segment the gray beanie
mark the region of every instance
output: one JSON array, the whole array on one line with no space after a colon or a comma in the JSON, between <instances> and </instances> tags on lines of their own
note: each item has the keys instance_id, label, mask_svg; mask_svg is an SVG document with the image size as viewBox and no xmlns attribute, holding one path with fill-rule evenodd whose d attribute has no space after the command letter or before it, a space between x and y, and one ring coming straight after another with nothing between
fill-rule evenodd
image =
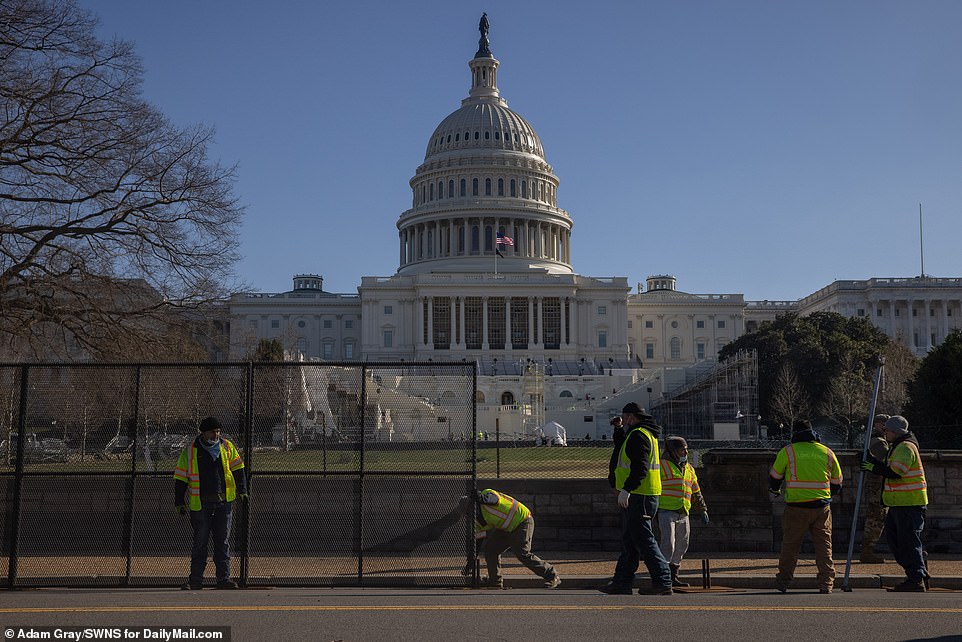
<instances>
[{"instance_id":1,"label":"gray beanie","mask_svg":"<svg viewBox=\"0 0 962 642\"><path fill-rule=\"evenodd\" d=\"M687 448L688 446L687 442L683 437L671 435L667 437L666 442L667 446L671 449Z\"/></svg>"},{"instance_id":2,"label":"gray beanie","mask_svg":"<svg viewBox=\"0 0 962 642\"><path fill-rule=\"evenodd\" d=\"M899 434L905 434L909 432L909 426L908 422L903 416L896 415L889 418L885 423L884 430Z\"/></svg>"}]
</instances>

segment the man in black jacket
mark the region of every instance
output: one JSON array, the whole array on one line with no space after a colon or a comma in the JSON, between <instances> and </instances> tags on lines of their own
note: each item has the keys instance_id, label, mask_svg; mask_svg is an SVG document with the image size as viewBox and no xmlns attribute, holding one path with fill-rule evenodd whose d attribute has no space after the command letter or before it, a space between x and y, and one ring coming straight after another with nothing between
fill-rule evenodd
<instances>
[{"instance_id":1,"label":"man in black jacket","mask_svg":"<svg viewBox=\"0 0 962 642\"><path fill-rule=\"evenodd\" d=\"M641 560L645 562L651 581L651 587L639 588L639 594L672 595L671 573L668 564L659 548L652 529L652 521L656 513L661 492L658 438L661 431L654 419L632 401L622 409L622 420L627 429L624 441L614 449L609 465L609 482L614 490L618 491L618 503L622 510L622 549L612 580L599 591L609 594L631 594L635 575Z\"/></svg>"}]
</instances>

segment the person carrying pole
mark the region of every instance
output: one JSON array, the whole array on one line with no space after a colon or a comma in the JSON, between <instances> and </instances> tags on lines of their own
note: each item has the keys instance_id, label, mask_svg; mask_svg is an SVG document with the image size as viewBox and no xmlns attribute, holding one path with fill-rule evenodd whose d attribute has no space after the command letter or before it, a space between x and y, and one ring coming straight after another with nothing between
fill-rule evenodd
<instances>
[{"instance_id":1,"label":"person carrying pole","mask_svg":"<svg viewBox=\"0 0 962 642\"><path fill-rule=\"evenodd\" d=\"M888 508L882 503L883 477L871 475L865 479L866 492L864 496L865 504L863 512L864 518L862 545L859 561L868 564L881 564L887 561L873 550L883 531ZM869 442L868 451L869 455L877 461L884 462L887 456L889 448L884 436L884 424L891 417L886 414L876 414L872 426L872 435Z\"/></svg>"},{"instance_id":2,"label":"person carrying pole","mask_svg":"<svg viewBox=\"0 0 962 642\"><path fill-rule=\"evenodd\" d=\"M886 540L897 562L905 570L906 580L889 590L899 592L922 592L926 590L925 582L929 576L926 565L921 537L924 526L927 503L927 486L917 438L909 430L909 423L904 417L897 415L887 419L884 428L884 436L890 447L884 463L870 457L862 462L862 469L884 478L882 501L888 508L885 525Z\"/></svg>"}]
</instances>

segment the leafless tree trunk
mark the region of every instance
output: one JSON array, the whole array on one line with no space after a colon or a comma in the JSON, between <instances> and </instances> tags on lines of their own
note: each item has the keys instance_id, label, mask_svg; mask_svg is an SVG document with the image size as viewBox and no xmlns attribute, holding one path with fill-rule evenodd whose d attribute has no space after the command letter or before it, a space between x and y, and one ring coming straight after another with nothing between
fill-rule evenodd
<instances>
[{"instance_id":1,"label":"leafless tree trunk","mask_svg":"<svg viewBox=\"0 0 962 642\"><path fill-rule=\"evenodd\" d=\"M222 297L231 277L241 209L232 193L234 172L207 159L212 130L201 126L177 128L141 97L142 67L129 42L101 42L94 34L96 20L70 0L0 0L0 300L4 312L0 321L0 350L15 358L86 358L107 355L118 342L141 346L144 353L162 342L171 323L184 323L183 311Z\"/></svg>"},{"instance_id":2,"label":"leafless tree trunk","mask_svg":"<svg viewBox=\"0 0 962 642\"><path fill-rule=\"evenodd\" d=\"M907 384L920 365L920 361L902 341L891 341L882 352L885 360L882 383L877 404L879 412L890 414L901 414L908 400Z\"/></svg>"},{"instance_id":3,"label":"leafless tree trunk","mask_svg":"<svg viewBox=\"0 0 962 642\"><path fill-rule=\"evenodd\" d=\"M798 419L809 416L811 408L811 402L807 393L799 380L795 367L790 363L786 362L781 366L773 386L770 406L774 416L791 430L793 423Z\"/></svg>"}]
</instances>

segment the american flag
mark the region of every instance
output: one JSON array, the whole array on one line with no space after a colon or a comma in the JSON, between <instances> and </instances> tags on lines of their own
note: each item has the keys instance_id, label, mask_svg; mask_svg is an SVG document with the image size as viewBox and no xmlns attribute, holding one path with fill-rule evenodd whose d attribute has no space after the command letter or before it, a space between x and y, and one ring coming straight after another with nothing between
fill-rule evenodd
<instances>
[{"instance_id":1,"label":"american flag","mask_svg":"<svg viewBox=\"0 0 962 642\"><path fill-rule=\"evenodd\" d=\"M512 238L508 237L500 232L496 234L496 244L503 244L509 246L514 246L514 242Z\"/></svg>"}]
</instances>

